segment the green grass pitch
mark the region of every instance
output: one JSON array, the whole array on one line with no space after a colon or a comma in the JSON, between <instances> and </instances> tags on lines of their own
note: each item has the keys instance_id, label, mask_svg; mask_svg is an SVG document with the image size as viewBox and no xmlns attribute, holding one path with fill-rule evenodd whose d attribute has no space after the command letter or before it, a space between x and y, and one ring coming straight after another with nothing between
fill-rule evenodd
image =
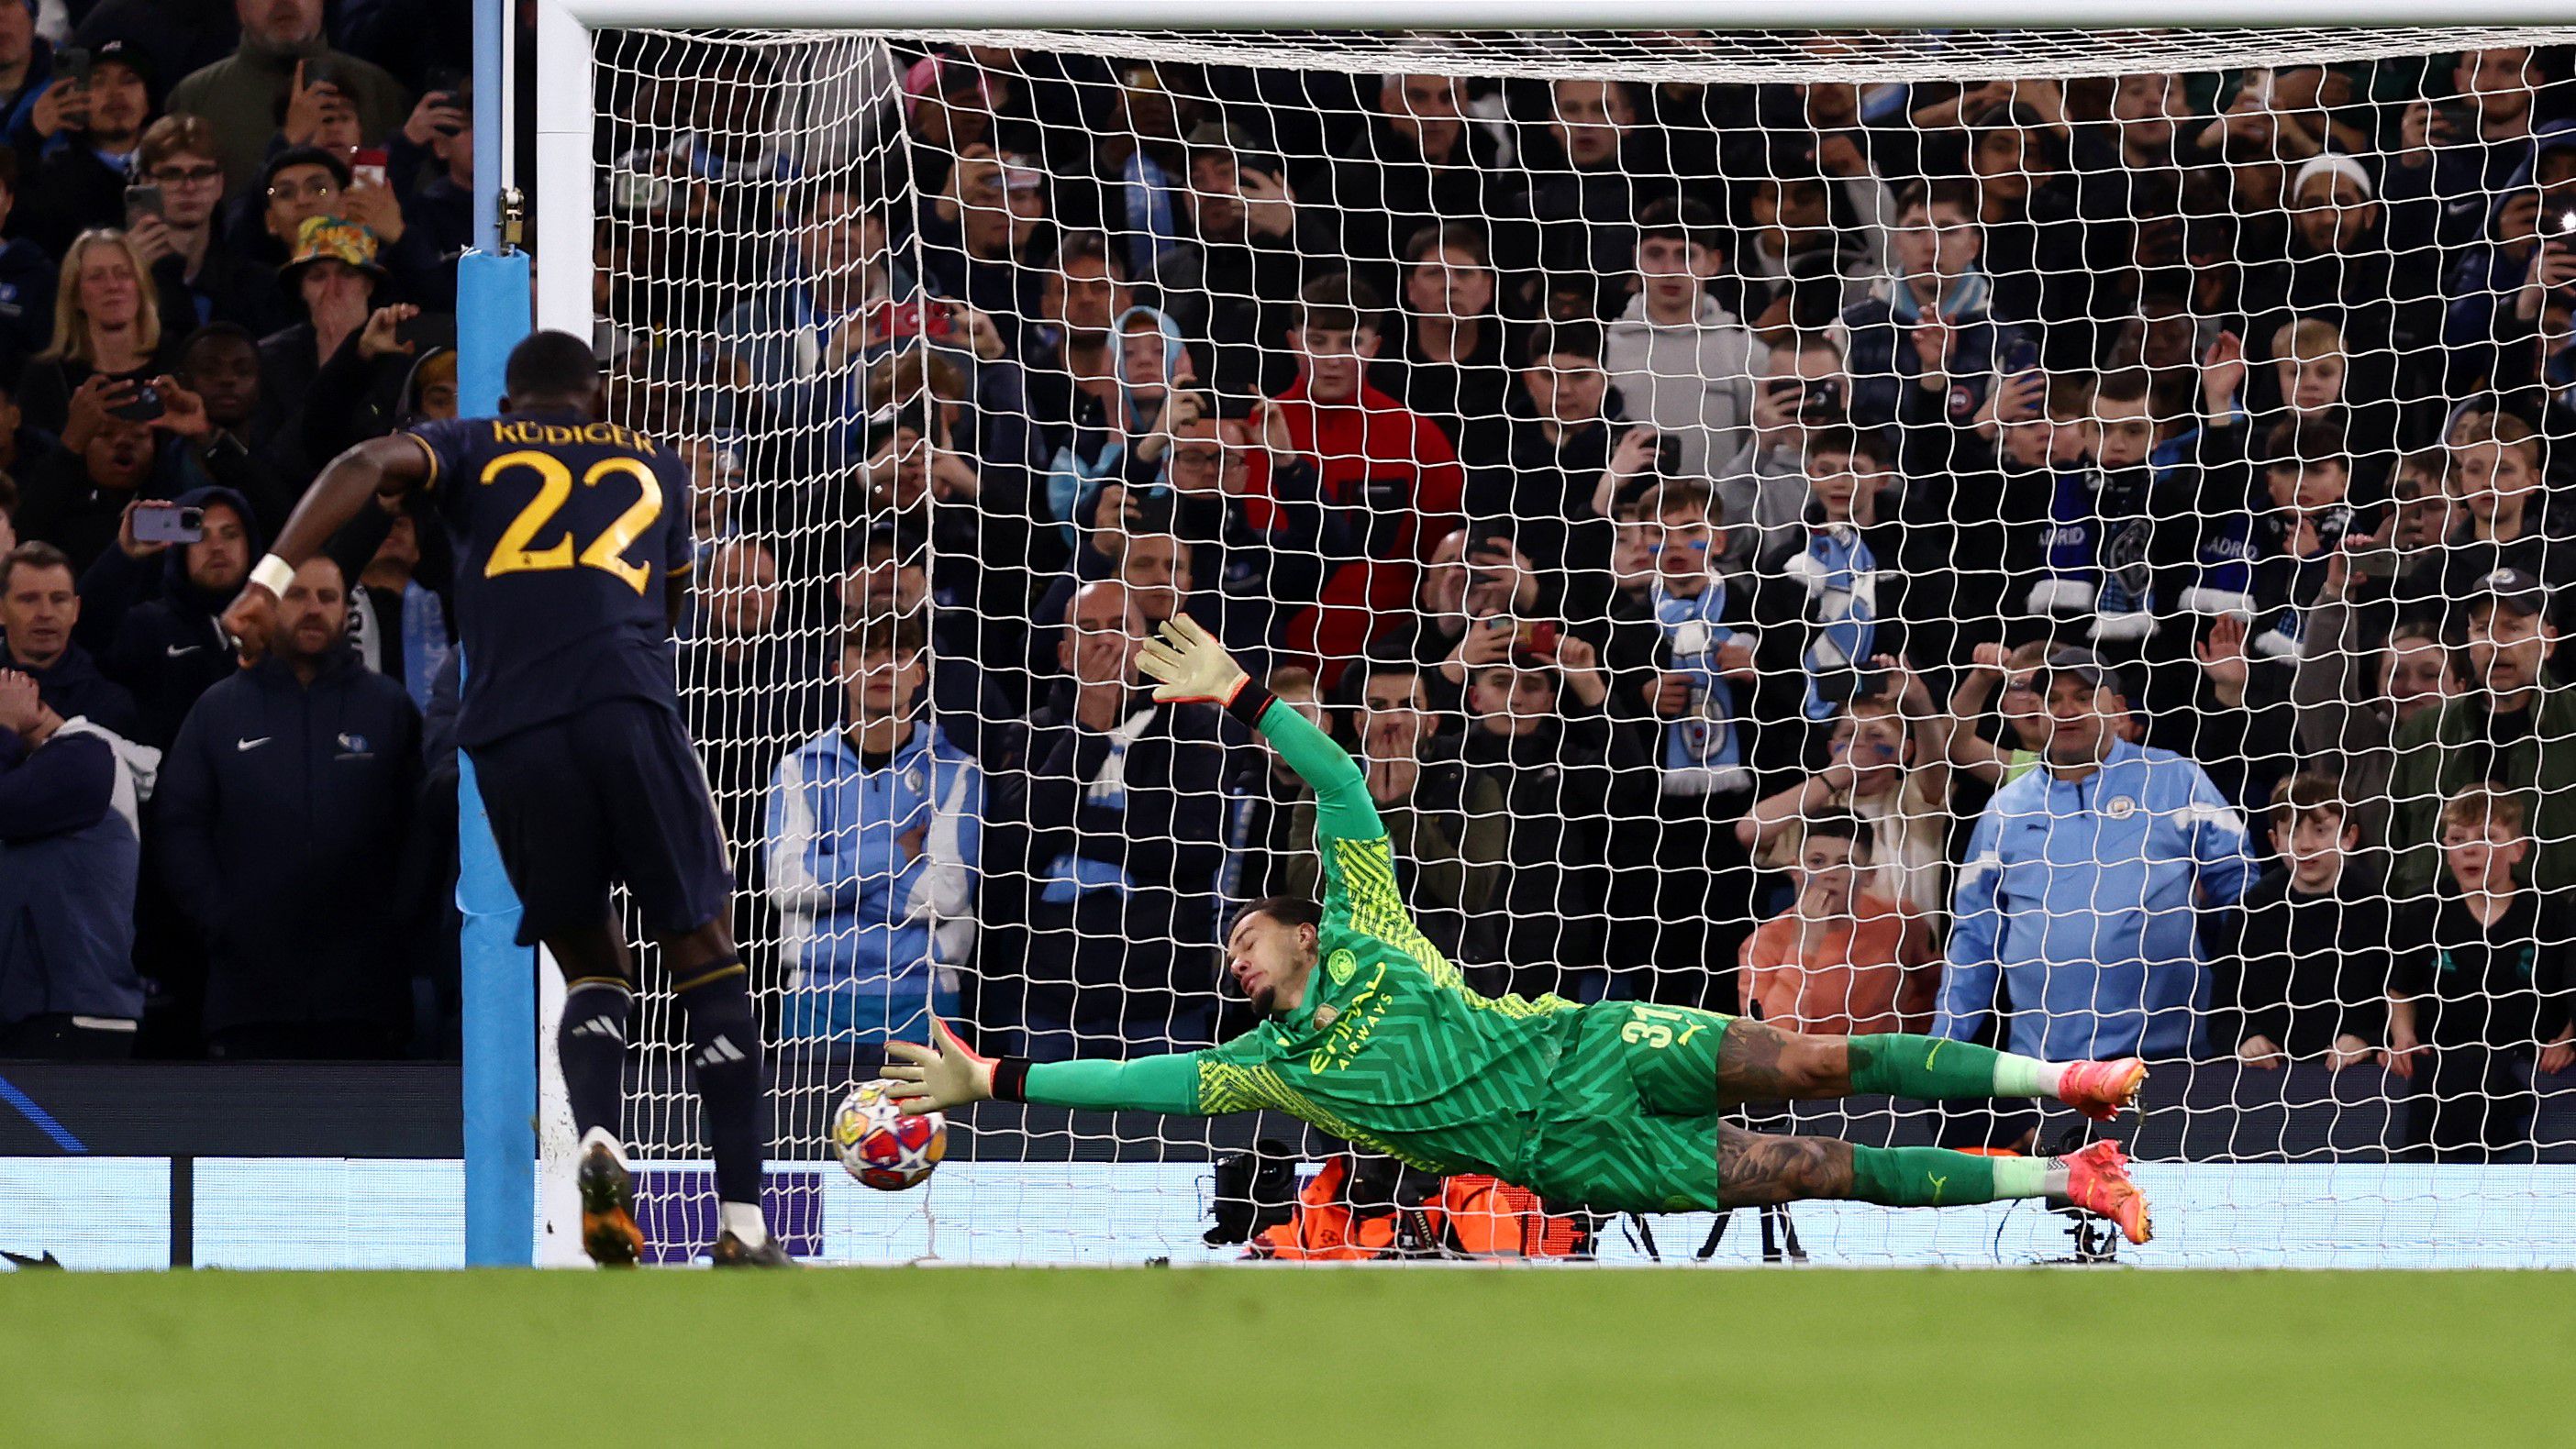
<instances>
[{"instance_id":1,"label":"green grass pitch","mask_svg":"<svg viewBox=\"0 0 2576 1449\"><path fill-rule=\"evenodd\" d=\"M755 1275L535 1273L86 1275L27 1272L0 1278L0 1445L504 1445L1353 1446L1982 1446L2493 1444L2554 1442L2565 1429L2576 1348L2576 1279L2566 1274L2221 1274L2114 1271L914 1270Z\"/></svg>"}]
</instances>

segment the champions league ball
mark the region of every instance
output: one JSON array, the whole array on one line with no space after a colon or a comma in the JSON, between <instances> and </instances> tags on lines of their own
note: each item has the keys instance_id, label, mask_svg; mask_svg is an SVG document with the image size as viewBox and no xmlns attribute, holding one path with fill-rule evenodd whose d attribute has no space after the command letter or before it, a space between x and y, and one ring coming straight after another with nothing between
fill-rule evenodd
<instances>
[{"instance_id":1,"label":"champions league ball","mask_svg":"<svg viewBox=\"0 0 2576 1449\"><path fill-rule=\"evenodd\" d=\"M945 1117L938 1113L906 1117L886 1092L891 1083L881 1079L858 1084L842 1101L833 1119L832 1140L841 1163L854 1178L867 1187L890 1192L908 1189L926 1180L945 1155L946 1139Z\"/></svg>"}]
</instances>

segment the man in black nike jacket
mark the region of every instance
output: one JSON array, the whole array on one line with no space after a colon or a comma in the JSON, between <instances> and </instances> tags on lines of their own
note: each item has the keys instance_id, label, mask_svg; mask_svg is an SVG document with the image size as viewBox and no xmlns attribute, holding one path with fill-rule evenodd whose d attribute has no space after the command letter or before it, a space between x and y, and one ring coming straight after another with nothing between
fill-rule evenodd
<instances>
[{"instance_id":1,"label":"man in black nike jacket","mask_svg":"<svg viewBox=\"0 0 2576 1449\"><path fill-rule=\"evenodd\" d=\"M419 781L419 716L401 684L366 669L346 641L348 601L339 567L324 556L304 564L282 601L269 657L208 689L185 721L163 764L154 822L163 881L206 938L210 954L205 1023L209 1055L221 1058L365 1058L398 1056L409 1032L408 904L398 886Z\"/></svg>"}]
</instances>

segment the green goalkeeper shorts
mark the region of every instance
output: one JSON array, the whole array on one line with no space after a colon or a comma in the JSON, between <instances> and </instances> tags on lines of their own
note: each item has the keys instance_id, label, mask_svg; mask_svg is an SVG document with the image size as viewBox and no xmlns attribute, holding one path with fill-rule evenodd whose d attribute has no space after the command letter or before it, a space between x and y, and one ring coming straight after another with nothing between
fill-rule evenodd
<instances>
[{"instance_id":1,"label":"green goalkeeper shorts","mask_svg":"<svg viewBox=\"0 0 2576 1449\"><path fill-rule=\"evenodd\" d=\"M1720 1044L1731 1017L1689 1008L1620 1001L1587 1006L1570 1050L1559 1062L1523 1153L1521 1182L1557 1204L1607 1212L1711 1211L1720 1206L1717 1155L1718 1108L1717 1065Z\"/></svg>"}]
</instances>

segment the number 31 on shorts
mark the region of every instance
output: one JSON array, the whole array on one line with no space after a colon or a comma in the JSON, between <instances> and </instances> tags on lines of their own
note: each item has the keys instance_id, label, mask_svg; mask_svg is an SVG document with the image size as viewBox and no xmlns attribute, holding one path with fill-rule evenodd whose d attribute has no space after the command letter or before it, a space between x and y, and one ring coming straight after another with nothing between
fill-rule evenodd
<instances>
[{"instance_id":1,"label":"number 31 on shorts","mask_svg":"<svg viewBox=\"0 0 2576 1449\"><path fill-rule=\"evenodd\" d=\"M1643 1044L1657 1051L1679 1043L1685 1044L1708 1024L1695 1014L1681 1009L1639 1004L1631 1008L1631 1019L1621 1027L1621 1039L1628 1044Z\"/></svg>"}]
</instances>

